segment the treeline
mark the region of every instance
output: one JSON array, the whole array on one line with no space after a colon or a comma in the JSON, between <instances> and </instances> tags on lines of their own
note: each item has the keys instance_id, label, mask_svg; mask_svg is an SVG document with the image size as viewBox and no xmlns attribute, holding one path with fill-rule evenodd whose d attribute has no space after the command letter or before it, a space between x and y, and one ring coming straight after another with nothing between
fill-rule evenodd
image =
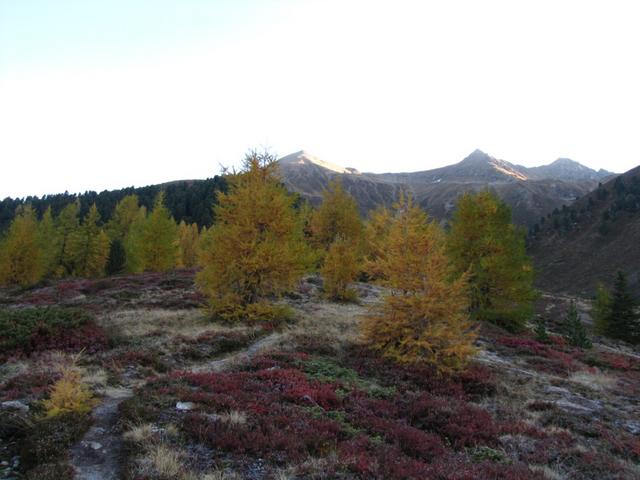
<instances>
[{"instance_id":1,"label":"treeline","mask_svg":"<svg viewBox=\"0 0 640 480\"><path fill-rule=\"evenodd\" d=\"M627 176L625 175L617 177L614 181L604 185L600 183L594 193L590 194L585 200L581 200L571 206L563 205L561 209L557 208L542 218L531 228L529 233L530 237L535 238L544 230L556 232L563 235L574 231L586 220L597 223L597 229L599 234L604 237L610 234L614 228L617 220L624 214L634 214L640 211L640 175Z\"/></svg>"},{"instance_id":2,"label":"treeline","mask_svg":"<svg viewBox=\"0 0 640 480\"><path fill-rule=\"evenodd\" d=\"M55 216L50 205L39 218L31 204L19 205L7 231L0 239L0 285L18 285L24 287L33 285L45 278L82 277L97 277L125 272L164 271L177 267L195 267L200 230L196 223L188 224L183 220L177 224L165 204L165 193L159 191L150 210L140 203L137 195L127 195L116 204L108 222L103 222L96 204L90 205L82 216L82 204L78 199L68 204Z\"/></svg>"},{"instance_id":3,"label":"treeline","mask_svg":"<svg viewBox=\"0 0 640 480\"><path fill-rule=\"evenodd\" d=\"M188 224L195 223L202 227L208 227L212 225L213 219L211 206L215 203L216 192L226 190L226 183L224 177L216 176L205 180L179 181L161 185L155 185L136 188L132 187L116 190L99 192L89 191L82 194L72 194L66 193L51 195L46 195L42 197L32 196L21 199L6 198L0 202L0 232L5 232L15 215L18 208L30 204L39 219L50 208L53 216L58 216L66 205L79 202L80 208L78 214L82 219L86 216L91 206L95 205L103 222L108 222L117 203L127 196L136 195L140 204L150 211L159 192L164 191L164 202L174 219L178 222L183 221Z\"/></svg>"}]
</instances>

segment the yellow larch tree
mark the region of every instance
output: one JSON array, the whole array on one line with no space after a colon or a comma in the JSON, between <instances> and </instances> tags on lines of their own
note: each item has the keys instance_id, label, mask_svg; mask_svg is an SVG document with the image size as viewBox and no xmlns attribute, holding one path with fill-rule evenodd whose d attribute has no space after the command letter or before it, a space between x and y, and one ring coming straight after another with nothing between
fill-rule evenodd
<instances>
[{"instance_id":1,"label":"yellow larch tree","mask_svg":"<svg viewBox=\"0 0 640 480\"><path fill-rule=\"evenodd\" d=\"M130 239L136 260L136 269L140 271L154 271L158 272L171 270L175 267L178 257L178 232L176 223L164 203L164 192L160 192L155 199L153 208L147 217L138 224L134 221L130 233Z\"/></svg>"},{"instance_id":2,"label":"yellow larch tree","mask_svg":"<svg viewBox=\"0 0 640 480\"><path fill-rule=\"evenodd\" d=\"M445 252L445 238L442 229L434 222L429 222L425 212L413 204L410 197L402 196L391 213L389 230L384 247L376 258L376 270L383 274L381 282L391 290L382 303L362 323L364 336L372 348L379 351L386 357L400 363L424 363L433 366L438 372L447 373L463 367L468 359L475 351L473 344L476 334L467 312L466 275L453 278L450 264Z\"/></svg>"},{"instance_id":3,"label":"yellow larch tree","mask_svg":"<svg viewBox=\"0 0 640 480\"><path fill-rule=\"evenodd\" d=\"M358 275L360 260L358 252L352 241L350 241L339 235L330 246L324 260L321 272L324 282L324 293L326 297L335 300L344 302L357 300L357 292L349 286Z\"/></svg>"},{"instance_id":4,"label":"yellow larch tree","mask_svg":"<svg viewBox=\"0 0 640 480\"><path fill-rule=\"evenodd\" d=\"M55 265L56 245L55 241L56 237L56 229L51 207L49 206L43 214L38 226L38 240L39 246L42 256L43 275L46 277L52 276L55 272L56 264Z\"/></svg>"},{"instance_id":5,"label":"yellow larch tree","mask_svg":"<svg viewBox=\"0 0 640 480\"><path fill-rule=\"evenodd\" d=\"M139 217L139 213L140 209L139 202L137 195L132 194L124 197L116 204L110 219L105 228L106 232L112 241L117 240L124 242L131 228L131 226Z\"/></svg>"},{"instance_id":6,"label":"yellow larch tree","mask_svg":"<svg viewBox=\"0 0 640 480\"><path fill-rule=\"evenodd\" d=\"M327 188L323 193L323 202L312 215L310 226L314 244L326 252L337 237L341 236L358 244L362 241L363 233L363 226L356 201L344 188L339 178L330 181Z\"/></svg>"},{"instance_id":7,"label":"yellow larch tree","mask_svg":"<svg viewBox=\"0 0 640 480\"><path fill-rule=\"evenodd\" d=\"M102 229L99 224L100 220L100 215L95 204L93 204L84 218L82 224L70 237L68 254L70 262L73 266L73 275L81 277L96 277L104 275L106 262L108 258L110 242L108 236Z\"/></svg>"},{"instance_id":8,"label":"yellow larch tree","mask_svg":"<svg viewBox=\"0 0 640 480\"><path fill-rule=\"evenodd\" d=\"M469 297L471 313L475 319L493 322L511 330L521 330L533 313L533 303L537 295L533 286L534 272L530 258L526 255L524 231L511 223L511 212L508 206L493 193L488 190L473 194L467 192L458 199L456 209L447 238L447 249L456 271L469 273Z\"/></svg>"},{"instance_id":9,"label":"yellow larch tree","mask_svg":"<svg viewBox=\"0 0 640 480\"><path fill-rule=\"evenodd\" d=\"M203 269L197 274L197 283L209 299L212 314L219 319L230 321L278 321L286 312L271 301L286 290L292 288L307 268L308 248L304 242L301 222L293 207L293 198L282 185L278 176L276 158L268 153L251 152L245 157L241 171L226 177L229 187L228 193L218 193L218 204L214 207L216 223L206 232L201 244L199 262Z\"/></svg>"},{"instance_id":10,"label":"yellow larch tree","mask_svg":"<svg viewBox=\"0 0 640 480\"><path fill-rule=\"evenodd\" d=\"M340 179L334 179L329 183L328 187L323 193L323 202L311 217L310 226L312 242L318 250L321 263L321 271L324 281L324 291L326 296L333 299L342 301L358 299L355 290L350 290L349 286L357 277L360 271L363 247L363 225L355 199L344 189Z\"/></svg>"},{"instance_id":11,"label":"yellow larch tree","mask_svg":"<svg viewBox=\"0 0 640 480\"><path fill-rule=\"evenodd\" d=\"M183 219L178 226L178 234L179 252L177 266L189 268L194 267L197 263L198 248L199 236L198 225L194 223L192 224L187 224Z\"/></svg>"},{"instance_id":12,"label":"yellow larch tree","mask_svg":"<svg viewBox=\"0 0 640 480\"><path fill-rule=\"evenodd\" d=\"M17 207L16 215L11 223L6 236L0 244L0 284L9 285L18 285L24 287L33 285L42 279L44 272L44 265L41 247L38 234L38 223L36 215L31 205Z\"/></svg>"},{"instance_id":13,"label":"yellow larch tree","mask_svg":"<svg viewBox=\"0 0 640 480\"><path fill-rule=\"evenodd\" d=\"M367 275L369 280L375 281L384 279L384 273L380 268L381 264L377 260L384 255L391 225L392 217L390 210L386 207L380 206L369 213L369 216L365 224L364 235L365 241L364 270Z\"/></svg>"},{"instance_id":14,"label":"yellow larch tree","mask_svg":"<svg viewBox=\"0 0 640 480\"><path fill-rule=\"evenodd\" d=\"M65 206L56 218L54 223L56 232L54 241L55 247L54 261L53 259L55 275L61 277L71 274L73 269L69 254L69 246L72 235L76 232L79 227L79 216L80 205L78 200Z\"/></svg>"}]
</instances>

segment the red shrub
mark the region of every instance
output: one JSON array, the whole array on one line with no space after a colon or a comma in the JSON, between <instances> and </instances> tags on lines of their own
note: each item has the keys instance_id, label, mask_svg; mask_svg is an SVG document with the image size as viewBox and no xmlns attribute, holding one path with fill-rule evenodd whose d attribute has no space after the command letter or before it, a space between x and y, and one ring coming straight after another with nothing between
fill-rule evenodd
<instances>
[{"instance_id":1,"label":"red shrub","mask_svg":"<svg viewBox=\"0 0 640 480\"><path fill-rule=\"evenodd\" d=\"M497 441L496 437L498 430L491 417L485 410L467 403L447 398L436 397L423 393L407 405L407 415L412 425L424 430L434 432L448 439L455 448L478 445L494 445Z\"/></svg>"},{"instance_id":2,"label":"red shrub","mask_svg":"<svg viewBox=\"0 0 640 480\"><path fill-rule=\"evenodd\" d=\"M29 397L39 397L44 395L52 384L61 377L60 373L49 372L40 372L30 373L20 374L1 384L0 385L0 401L14 400Z\"/></svg>"},{"instance_id":3,"label":"red shrub","mask_svg":"<svg viewBox=\"0 0 640 480\"><path fill-rule=\"evenodd\" d=\"M558 350L550 346L528 338L509 336L504 336L497 339L497 344L507 347L521 353L527 354L533 356L527 360L530 365L539 370L555 374L560 374L565 375L570 372L574 371L579 367L574 363L575 359L574 354L579 353L572 349L565 348L568 352Z\"/></svg>"},{"instance_id":4,"label":"red shrub","mask_svg":"<svg viewBox=\"0 0 640 480\"><path fill-rule=\"evenodd\" d=\"M88 354L94 354L107 349L109 344L109 339L104 329L92 322L73 329L60 330L56 331L38 332L31 337L32 351L58 350L68 352L78 352L82 350Z\"/></svg>"}]
</instances>

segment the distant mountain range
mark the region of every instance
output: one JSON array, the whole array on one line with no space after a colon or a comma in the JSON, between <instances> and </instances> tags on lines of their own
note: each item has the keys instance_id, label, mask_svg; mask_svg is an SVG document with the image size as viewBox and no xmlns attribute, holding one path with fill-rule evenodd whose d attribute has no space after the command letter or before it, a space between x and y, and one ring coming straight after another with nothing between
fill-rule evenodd
<instances>
[{"instance_id":1,"label":"distant mountain range","mask_svg":"<svg viewBox=\"0 0 640 480\"><path fill-rule=\"evenodd\" d=\"M450 217L459 194L464 192L491 188L511 206L515 223L531 227L553 209L569 204L596 188L599 183L613 177L614 173L603 170L596 171L569 159L559 159L549 165L529 168L494 158L480 150L476 150L457 164L430 170L402 173L362 173L355 169L339 166L320 159L304 151L297 152L286 156L279 160L283 182L292 190L299 193L313 204L320 204L323 191L331 179L340 177L346 189L356 198L363 214L380 204L391 205L401 190L412 193L420 205L434 217L441 220Z\"/></svg>"},{"instance_id":2,"label":"distant mountain range","mask_svg":"<svg viewBox=\"0 0 640 480\"><path fill-rule=\"evenodd\" d=\"M640 166L629 171L605 183L569 206L551 212L542 223L531 232L529 244L537 274L538 285L545 290L588 296L593 294L599 281L610 288L618 270L627 272L630 288L640 296Z\"/></svg>"}]
</instances>

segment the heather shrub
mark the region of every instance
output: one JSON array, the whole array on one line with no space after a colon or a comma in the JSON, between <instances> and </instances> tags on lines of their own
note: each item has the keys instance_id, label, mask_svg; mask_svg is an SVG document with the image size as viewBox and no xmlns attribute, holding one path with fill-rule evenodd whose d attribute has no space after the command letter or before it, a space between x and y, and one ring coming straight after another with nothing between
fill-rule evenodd
<instances>
[{"instance_id":1,"label":"heather shrub","mask_svg":"<svg viewBox=\"0 0 640 480\"><path fill-rule=\"evenodd\" d=\"M79 351L85 349L91 353L101 350L107 346L108 340L103 330L94 323L90 315L80 310L54 307L8 310L0 310L0 354L22 353L27 355L34 351L40 351L53 349L67 351Z\"/></svg>"}]
</instances>

